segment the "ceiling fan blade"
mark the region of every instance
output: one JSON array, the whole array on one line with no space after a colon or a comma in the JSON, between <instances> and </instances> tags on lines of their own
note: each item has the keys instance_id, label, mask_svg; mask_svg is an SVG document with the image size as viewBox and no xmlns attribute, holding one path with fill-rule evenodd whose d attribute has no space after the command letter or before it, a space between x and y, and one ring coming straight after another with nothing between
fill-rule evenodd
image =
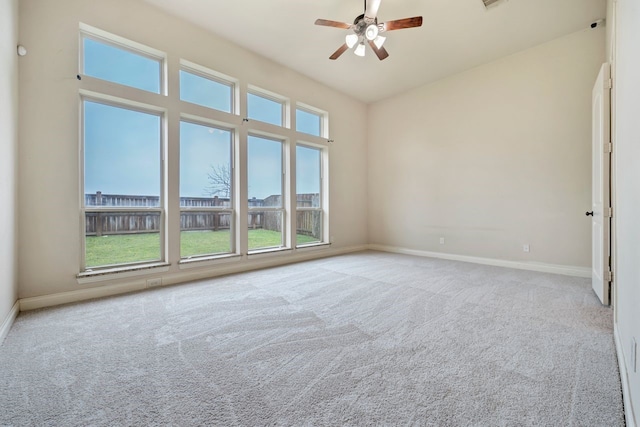
<instances>
[{"instance_id":1,"label":"ceiling fan blade","mask_svg":"<svg viewBox=\"0 0 640 427\"><path fill-rule=\"evenodd\" d=\"M353 26L351 24L335 21L323 19L318 19L315 21L315 25L326 26L345 29L349 29Z\"/></svg>"},{"instance_id":2,"label":"ceiling fan blade","mask_svg":"<svg viewBox=\"0 0 640 427\"><path fill-rule=\"evenodd\" d=\"M345 51L349 49L347 44L346 43L341 46L331 55L329 59L334 60L335 60L341 56Z\"/></svg>"},{"instance_id":3,"label":"ceiling fan blade","mask_svg":"<svg viewBox=\"0 0 640 427\"><path fill-rule=\"evenodd\" d=\"M365 17L374 20L377 16L378 11L380 6L381 0L369 0L367 3L365 13L364 12Z\"/></svg>"},{"instance_id":4,"label":"ceiling fan blade","mask_svg":"<svg viewBox=\"0 0 640 427\"><path fill-rule=\"evenodd\" d=\"M373 41L369 41L369 44L372 49L379 59L379 60L383 60L387 58L389 55L385 48L383 46L379 48L377 47Z\"/></svg>"},{"instance_id":5,"label":"ceiling fan blade","mask_svg":"<svg viewBox=\"0 0 640 427\"><path fill-rule=\"evenodd\" d=\"M417 27L421 27L423 19L421 15L416 17L407 18L386 22L383 25L383 31L389 31L410 28Z\"/></svg>"}]
</instances>

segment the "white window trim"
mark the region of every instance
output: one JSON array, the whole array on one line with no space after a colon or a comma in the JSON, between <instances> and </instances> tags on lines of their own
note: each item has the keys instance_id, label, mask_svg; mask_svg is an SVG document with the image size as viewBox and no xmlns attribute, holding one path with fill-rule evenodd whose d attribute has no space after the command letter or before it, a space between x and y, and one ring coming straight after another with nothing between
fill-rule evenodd
<instances>
[{"instance_id":1,"label":"white window trim","mask_svg":"<svg viewBox=\"0 0 640 427\"><path fill-rule=\"evenodd\" d=\"M166 197L165 193L166 183L165 164L167 144L166 119L167 111L162 108L116 97L83 90L79 90L79 97L80 121L79 150L80 174L79 179L80 201L80 233L81 237L80 266L79 278L85 275L95 275L111 271L115 272L145 269L149 266L164 265L167 259L166 248L167 225L166 218ZM84 105L85 101L98 103L116 108L120 108L152 115L158 116L160 120L160 139L159 143L160 157L160 169L159 173L160 183L159 206L155 207L97 207L85 205L85 188L84 184L85 168L85 110ZM156 260L87 267L86 262L86 212L140 212L142 211L160 212L160 259Z\"/></svg>"}]
</instances>

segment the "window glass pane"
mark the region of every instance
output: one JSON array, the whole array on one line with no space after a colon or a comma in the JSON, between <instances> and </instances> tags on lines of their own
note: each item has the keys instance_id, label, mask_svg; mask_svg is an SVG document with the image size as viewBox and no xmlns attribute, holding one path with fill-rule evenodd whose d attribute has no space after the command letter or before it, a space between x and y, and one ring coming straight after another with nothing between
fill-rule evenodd
<instances>
[{"instance_id":1,"label":"window glass pane","mask_svg":"<svg viewBox=\"0 0 640 427\"><path fill-rule=\"evenodd\" d=\"M181 258L196 256L231 252L231 213L228 212L196 211L181 212Z\"/></svg>"},{"instance_id":2,"label":"window glass pane","mask_svg":"<svg viewBox=\"0 0 640 427\"><path fill-rule=\"evenodd\" d=\"M86 206L114 206L133 207L140 206L155 207L160 206L161 168L161 116L112 106L90 101L84 101L84 185Z\"/></svg>"},{"instance_id":3,"label":"window glass pane","mask_svg":"<svg viewBox=\"0 0 640 427\"><path fill-rule=\"evenodd\" d=\"M231 113L232 97L232 84L226 84L182 70L180 72L180 99L189 102L229 113Z\"/></svg>"},{"instance_id":4,"label":"window glass pane","mask_svg":"<svg viewBox=\"0 0 640 427\"><path fill-rule=\"evenodd\" d=\"M257 120L279 126L283 126L283 104L261 96L250 93L248 93L247 98L248 118Z\"/></svg>"},{"instance_id":5,"label":"window glass pane","mask_svg":"<svg viewBox=\"0 0 640 427\"><path fill-rule=\"evenodd\" d=\"M283 178L282 157L282 142L250 135L248 138L248 189L250 200L249 206L259 206L282 207L282 182ZM252 202L261 204L252 205Z\"/></svg>"},{"instance_id":6,"label":"window glass pane","mask_svg":"<svg viewBox=\"0 0 640 427\"><path fill-rule=\"evenodd\" d=\"M180 127L180 202L182 207L229 207L232 190L231 149L232 137L232 131L186 122L181 122Z\"/></svg>"},{"instance_id":7,"label":"window glass pane","mask_svg":"<svg viewBox=\"0 0 640 427\"><path fill-rule=\"evenodd\" d=\"M83 36L83 71L86 75L156 93L160 93L161 81L161 61L112 45L100 42Z\"/></svg>"},{"instance_id":8,"label":"window glass pane","mask_svg":"<svg viewBox=\"0 0 640 427\"><path fill-rule=\"evenodd\" d=\"M320 201L320 184L321 150L302 146L296 146L296 180L297 202L297 207L312 207L316 208L321 206Z\"/></svg>"},{"instance_id":9,"label":"window glass pane","mask_svg":"<svg viewBox=\"0 0 640 427\"><path fill-rule=\"evenodd\" d=\"M296 245L302 245L312 243L317 243L322 241L322 211L318 210L314 210L312 211L298 211L296 215L296 227L297 231L296 240Z\"/></svg>"},{"instance_id":10,"label":"window glass pane","mask_svg":"<svg viewBox=\"0 0 640 427\"><path fill-rule=\"evenodd\" d=\"M231 153L232 135L231 131L187 122L181 122L180 135L180 207L232 208L232 184ZM181 212L181 258L231 252L231 212L193 211Z\"/></svg>"},{"instance_id":11,"label":"window glass pane","mask_svg":"<svg viewBox=\"0 0 640 427\"><path fill-rule=\"evenodd\" d=\"M249 250L265 249L279 247L283 246L282 223L283 211L256 211L250 210L248 217L248 246Z\"/></svg>"},{"instance_id":12,"label":"window glass pane","mask_svg":"<svg viewBox=\"0 0 640 427\"><path fill-rule=\"evenodd\" d=\"M321 116L301 109L296 109L296 129L297 131L317 136L321 136Z\"/></svg>"},{"instance_id":13,"label":"window glass pane","mask_svg":"<svg viewBox=\"0 0 640 427\"><path fill-rule=\"evenodd\" d=\"M86 207L160 207L161 169L160 159L161 139L161 116L102 104L90 101L84 101L84 199ZM135 211L118 212L86 212L85 217L85 264L87 268L119 264L161 260L161 212Z\"/></svg>"},{"instance_id":14,"label":"window glass pane","mask_svg":"<svg viewBox=\"0 0 640 427\"><path fill-rule=\"evenodd\" d=\"M143 212L86 212L85 217L85 263L87 268L119 264L152 261L157 261L161 259L160 240L161 216L159 212Z\"/></svg>"}]
</instances>

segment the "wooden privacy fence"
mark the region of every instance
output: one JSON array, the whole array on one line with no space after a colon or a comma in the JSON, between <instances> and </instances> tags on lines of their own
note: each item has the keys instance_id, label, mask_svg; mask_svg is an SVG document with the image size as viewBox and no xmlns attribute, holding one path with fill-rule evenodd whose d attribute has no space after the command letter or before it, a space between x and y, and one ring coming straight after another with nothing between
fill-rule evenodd
<instances>
[{"instance_id":1,"label":"wooden privacy fence","mask_svg":"<svg viewBox=\"0 0 640 427\"><path fill-rule=\"evenodd\" d=\"M96 236L120 234L151 233L160 231L161 217L159 212L142 211L112 212L85 212L85 235L90 236ZM181 231L214 230L229 230L231 226L231 215L227 212L197 211L182 211L180 217ZM106 207L159 207L159 198L154 196L111 195L98 193L85 195L85 204L88 208L101 206ZM248 224L250 229L262 229L280 231L282 226L282 216L280 212L268 211L249 211ZM321 223L321 215L316 211L297 211L297 233L320 237ZM181 198L181 206L193 208L202 207L230 207L229 199L216 197L210 198L203 198L185 197ZM270 196L265 199L259 199L253 198L249 200L249 207L259 207L280 206L282 196ZM304 207L319 206L319 194L300 194L298 198L298 207Z\"/></svg>"}]
</instances>

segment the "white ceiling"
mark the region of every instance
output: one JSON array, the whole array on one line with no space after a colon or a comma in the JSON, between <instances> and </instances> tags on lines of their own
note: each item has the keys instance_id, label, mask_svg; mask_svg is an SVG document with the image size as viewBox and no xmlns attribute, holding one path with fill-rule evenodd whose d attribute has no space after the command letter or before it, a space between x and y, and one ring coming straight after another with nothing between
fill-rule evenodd
<instances>
[{"instance_id":1,"label":"white ceiling","mask_svg":"<svg viewBox=\"0 0 640 427\"><path fill-rule=\"evenodd\" d=\"M364 0L144 0L188 20L224 38L365 102L377 101L388 97L573 32L588 28L591 23L605 16L606 0L504 0L486 10L481 0L382 0L378 15L379 22L421 15L424 19L422 27L388 32L385 44L390 56L381 62L369 48L365 57L358 57L348 50L336 62L327 59L343 42L348 30L313 25L317 17L351 23L364 9Z\"/></svg>"}]
</instances>

